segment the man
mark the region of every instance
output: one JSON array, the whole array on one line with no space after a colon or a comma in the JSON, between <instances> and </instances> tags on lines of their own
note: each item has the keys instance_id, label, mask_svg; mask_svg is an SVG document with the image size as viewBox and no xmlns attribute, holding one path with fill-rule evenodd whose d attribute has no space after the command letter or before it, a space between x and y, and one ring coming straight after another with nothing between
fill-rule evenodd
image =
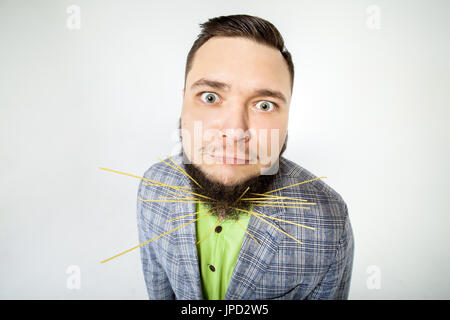
<instances>
[{"instance_id":1,"label":"man","mask_svg":"<svg viewBox=\"0 0 450 320\"><path fill-rule=\"evenodd\" d=\"M187 56L182 112L180 121L182 152L153 165L146 171L139 187L137 211L140 243L155 239L140 247L144 275L150 299L344 299L348 297L353 261L353 236L346 204L340 195L307 170L281 156L286 147L288 118L294 78L294 68L291 56L284 46L283 38L271 23L261 18L245 15L220 16L200 25L202 30Z\"/></svg>"}]
</instances>

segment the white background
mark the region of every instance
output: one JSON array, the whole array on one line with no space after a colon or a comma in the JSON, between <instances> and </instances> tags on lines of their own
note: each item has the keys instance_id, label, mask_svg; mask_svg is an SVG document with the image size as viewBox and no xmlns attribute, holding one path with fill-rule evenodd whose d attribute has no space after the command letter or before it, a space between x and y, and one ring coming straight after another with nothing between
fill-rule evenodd
<instances>
[{"instance_id":1,"label":"white background","mask_svg":"<svg viewBox=\"0 0 450 320\"><path fill-rule=\"evenodd\" d=\"M450 299L449 219L450 57L450 6L448 1L96 1L1 1L0 6L0 214L0 299L147 299L138 249L102 265L101 261L138 244L135 214L138 179L98 170L100 166L140 175L151 165L171 153L175 145L174 135L181 109L185 58L200 29L198 24L214 16L242 13L256 15L272 22L279 30L293 56L296 70L295 85L289 120L289 142L284 156L320 176L345 199L348 205L356 243L350 299ZM81 289L67 289L67 270L70 265L80 266ZM81 29L67 28L69 5L78 5L81 11ZM380 10L379 29L370 28L368 8L371 4ZM374 279L371 266L380 271L380 288L374 289L366 284Z\"/></svg>"}]
</instances>

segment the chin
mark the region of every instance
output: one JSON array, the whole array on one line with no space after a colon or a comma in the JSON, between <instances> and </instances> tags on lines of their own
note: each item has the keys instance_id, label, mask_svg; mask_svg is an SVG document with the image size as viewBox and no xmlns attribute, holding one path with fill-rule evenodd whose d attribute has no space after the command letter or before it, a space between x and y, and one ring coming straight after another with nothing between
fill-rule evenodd
<instances>
[{"instance_id":1,"label":"chin","mask_svg":"<svg viewBox=\"0 0 450 320\"><path fill-rule=\"evenodd\" d=\"M251 167L254 167L248 165L244 166L226 165L210 165L200 168L207 176L211 181L218 182L224 185L229 186L234 186L239 184L257 175Z\"/></svg>"}]
</instances>

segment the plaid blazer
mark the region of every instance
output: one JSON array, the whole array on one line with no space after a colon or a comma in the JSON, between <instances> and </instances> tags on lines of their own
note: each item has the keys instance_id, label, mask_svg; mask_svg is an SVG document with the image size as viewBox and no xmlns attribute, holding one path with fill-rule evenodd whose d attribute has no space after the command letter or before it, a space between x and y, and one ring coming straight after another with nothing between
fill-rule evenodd
<instances>
[{"instance_id":1,"label":"plaid blazer","mask_svg":"<svg viewBox=\"0 0 450 320\"><path fill-rule=\"evenodd\" d=\"M269 218L264 219L304 243L299 243L253 215L250 218L247 230L260 244L256 243L249 235L245 234L238 258L224 299L242 300L287 299L347 299L349 291L352 269L354 246L353 235L346 204L339 194L319 179L314 181L277 191L270 195L301 198L317 204L306 209L279 207L270 207L254 205L254 210L265 215L313 227L313 230ZM169 231L197 219L195 214L169 222L167 221L196 211L195 203L179 202L146 202L138 199L157 199L161 196L171 197L170 191L180 192L170 188L147 184L148 181L141 180L138 191L137 210L137 218L139 242L143 243L158 236L162 236L140 247L142 266L149 298L156 300L165 299L196 300L203 299L196 243L196 227L194 222L165 235ZM286 158L280 157L278 172L271 190L316 178L313 174ZM189 178L162 162L158 162L150 167L144 174L144 178L154 180L168 185L189 186ZM183 155L181 153L170 158L183 167ZM164 160L172 164L168 158Z\"/></svg>"}]
</instances>

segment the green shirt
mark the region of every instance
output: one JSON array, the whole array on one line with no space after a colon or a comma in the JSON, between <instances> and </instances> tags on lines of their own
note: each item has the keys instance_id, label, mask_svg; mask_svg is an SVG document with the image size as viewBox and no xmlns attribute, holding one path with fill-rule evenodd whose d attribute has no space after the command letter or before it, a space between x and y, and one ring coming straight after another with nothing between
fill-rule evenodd
<instances>
[{"instance_id":1,"label":"green shirt","mask_svg":"<svg viewBox=\"0 0 450 320\"><path fill-rule=\"evenodd\" d=\"M225 296L241 247L249 220L251 215L240 211L238 220L241 226L232 219L223 220L211 229L219 220L214 214L201 219L196 222L197 242L200 241L197 245L201 276L203 295L205 299L212 300L223 300ZM196 211L208 209L207 205L197 202ZM196 215L199 217L206 215L206 210Z\"/></svg>"}]
</instances>

